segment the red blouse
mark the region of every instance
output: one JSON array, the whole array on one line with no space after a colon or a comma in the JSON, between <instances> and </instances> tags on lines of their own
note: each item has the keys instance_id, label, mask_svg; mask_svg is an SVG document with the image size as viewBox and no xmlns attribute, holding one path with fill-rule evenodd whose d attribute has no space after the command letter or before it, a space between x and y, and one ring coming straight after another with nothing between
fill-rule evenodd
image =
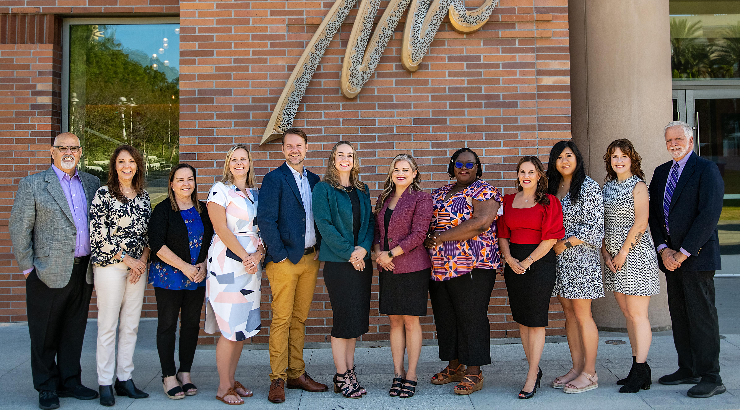
<instances>
[{"instance_id":1,"label":"red blouse","mask_svg":"<svg viewBox=\"0 0 740 410\"><path fill-rule=\"evenodd\" d=\"M560 202L555 196L548 194L549 205L536 204L529 208L515 208L511 206L516 194L504 195L503 202L503 216L498 218L498 238L508 238L511 243L522 244L536 244L549 239L562 239L565 234L562 209Z\"/></svg>"}]
</instances>

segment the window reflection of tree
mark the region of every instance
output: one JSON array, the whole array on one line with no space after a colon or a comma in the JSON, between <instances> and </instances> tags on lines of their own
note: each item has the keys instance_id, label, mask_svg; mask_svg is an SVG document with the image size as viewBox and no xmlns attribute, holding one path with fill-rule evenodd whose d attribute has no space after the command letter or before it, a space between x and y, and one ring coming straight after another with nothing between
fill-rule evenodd
<instances>
[{"instance_id":1,"label":"window reflection of tree","mask_svg":"<svg viewBox=\"0 0 740 410\"><path fill-rule=\"evenodd\" d=\"M711 38L703 36L703 28L701 19L690 23L688 19L672 18L670 23L671 45L672 56L671 61L673 78L695 79L722 78L740 78L740 73L740 22L720 30Z\"/></svg>"},{"instance_id":2,"label":"window reflection of tree","mask_svg":"<svg viewBox=\"0 0 740 410\"><path fill-rule=\"evenodd\" d=\"M70 31L70 62L69 66L70 90L70 131L80 136L84 147L85 164L90 171L107 180L107 160L114 148L121 143L130 143L148 156L156 157L147 161L157 173L167 173L172 163L178 162L179 108L179 89L177 73L173 68L159 64L161 69L170 70L171 81L162 71L153 70L150 61L143 61L140 51L126 49L115 39L115 26L73 25ZM121 104L121 97L127 98L128 104ZM123 126L126 134L124 139Z\"/></svg>"}]
</instances>

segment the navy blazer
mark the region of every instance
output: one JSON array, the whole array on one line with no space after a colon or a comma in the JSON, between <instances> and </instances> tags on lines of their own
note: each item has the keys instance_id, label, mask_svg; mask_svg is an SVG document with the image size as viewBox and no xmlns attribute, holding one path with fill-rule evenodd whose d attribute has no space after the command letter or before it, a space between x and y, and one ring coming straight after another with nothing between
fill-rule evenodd
<instances>
[{"instance_id":1,"label":"navy blazer","mask_svg":"<svg viewBox=\"0 0 740 410\"><path fill-rule=\"evenodd\" d=\"M670 227L670 237L666 229L663 207L664 193L668 177L673 161L666 162L655 169L649 189L650 200L649 222L651 233L656 247L665 243L670 249L677 250L683 248L692 255L681 265L685 270L698 271L711 271L721 269L721 263L717 227L723 204L724 184L718 168L714 162L700 157L692 152L677 183L669 208L668 223ZM666 272L661 259L658 258L661 269Z\"/></svg>"},{"instance_id":2,"label":"navy blazer","mask_svg":"<svg viewBox=\"0 0 740 410\"><path fill-rule=\"evenodd\" d=\"M285 163L279 167L265 175L260 188L256 223L259 228L261 237L266 249L265 262L279 262L286 258L296 265L304 255L305 243L306 214L298 186L288 165ZM307 175L311 189L319 182L320 178L315 174L307 170ZM315 227L317 248L320 243L319 230Z\"/></svg>"}]
</instances>

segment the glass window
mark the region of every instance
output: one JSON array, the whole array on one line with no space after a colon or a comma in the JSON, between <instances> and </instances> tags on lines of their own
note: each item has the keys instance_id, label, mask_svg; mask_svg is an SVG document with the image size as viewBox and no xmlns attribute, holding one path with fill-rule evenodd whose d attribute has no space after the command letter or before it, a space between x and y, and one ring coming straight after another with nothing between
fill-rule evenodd
<instances>
[{"instance_id":1,"label":"glass window","mask_svg":"<svg viewBox=\"0 0 740 410\"><path fill-rule=\"evenodd\" d=\"M683 0L683 1L671 0L669 4L670 22L672 78L680 80L739 79L740 75L740 2Z\"/></svg>"},{"instance_id":2,"label":"glass window","mask_svg":"<svg viewBox=\"0 0 740 410\"><path fill-rule=\"evenodd\" d=\"M107 181L109 157L118 144L131 144L145 156L148 189L154 205L167 196L167 178L172 165L179 163L179 24L68 24L68 87L66 110L67 129L79 136L83 147L81 168L100 177L103 182Z\"/></svg>"}]
</instances>

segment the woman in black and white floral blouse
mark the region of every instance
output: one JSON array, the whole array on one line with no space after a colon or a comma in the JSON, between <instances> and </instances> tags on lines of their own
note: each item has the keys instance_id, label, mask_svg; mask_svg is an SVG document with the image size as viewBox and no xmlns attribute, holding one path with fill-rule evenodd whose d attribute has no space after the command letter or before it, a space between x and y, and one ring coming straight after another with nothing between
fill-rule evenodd
<instances>
[{"instance_id":1,"label":"woman in black and white floral blouse","mask_svg":"<svg viewBox=\"0 0 740 410\"><path fill-rule=\"evenodd\" d=\"M97 366L101 405L114 406L113 387L119 395L134 398L145 398L149 395L135 387L132 379L133 356L146 283L146 266L150 250L147 234L151 210L149 195L144 188L144 161L140 153L132 146L122 144L114 152L110 160L108 183L96 192L89 211L91 253L98 308ZM119 328L117 361L115 349L117 328ZM117 378L113 386L114 374Z\"/></svg>"}]
</instances>

